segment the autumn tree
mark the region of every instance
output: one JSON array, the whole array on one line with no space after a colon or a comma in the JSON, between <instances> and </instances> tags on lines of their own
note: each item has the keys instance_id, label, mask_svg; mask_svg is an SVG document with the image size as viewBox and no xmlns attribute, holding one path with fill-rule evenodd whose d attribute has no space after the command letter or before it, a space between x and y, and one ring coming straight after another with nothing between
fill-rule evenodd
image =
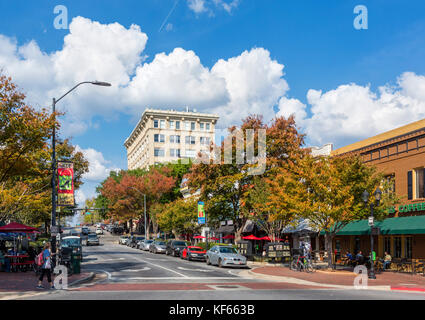
<instances>
[{"instance_id":1,"label":"autumn tree","mask_svg":"<svg viewBox=\"0 0 425 320\"><path fill-rule=\"evenodd\" d=\"M181 234L192 234L197 231L199 231L199 226L197 223L197 200L193 198L188 199L178 199L170 203L163 205L156 205L156 209L153 209L157 211L157 217L160 228L164 231L173 233L177 240Z\"/></svg>"},{"instance_id":2,"label":"autumn tree","mask_svg":"<svg viewBox=\"0 0 425 320\"><path fill-rule=\"evenodd\" d=\"M19 92L17 88L10 79L0 74L0 220L13 219L28 224L37 224L44 221L48 225L50 220L51 204L51 147L49 141L55 125L58 130L60 125L55 120L54 115L45 110L37 111L33 108L25 104L25 96ZM57 144L56 150L58 159L74 161L75 181L74 185L77 190L81 184L82 175L88 171L88 163L81 152L76 152L69 140L66 139Z\"/></svg>"},{"instance_id":3,"label":"autumn tree","mask_svg":"<svg viewBox=\"0 0 425 320\"><path fill-rule=\"evenodd\" d=\"M302 215L309 220L313 227L325 233L326 247L329 259L329 266L331 265L332 249L332 238L350 222L361 220L369 216L369 206L365 206L362 198L362 194L366 189L371 195L380 184L384 195L379 207L375 208L375 215L379 220L387 215L387 206L398 201L394 196L387 192L389 184L381 184L384 176L375 167L364 164L359 156L317 157L308 156L304 160L300 172L301 178L299 182L299 198L298 202Z\"/></svg>"}]
</instances>

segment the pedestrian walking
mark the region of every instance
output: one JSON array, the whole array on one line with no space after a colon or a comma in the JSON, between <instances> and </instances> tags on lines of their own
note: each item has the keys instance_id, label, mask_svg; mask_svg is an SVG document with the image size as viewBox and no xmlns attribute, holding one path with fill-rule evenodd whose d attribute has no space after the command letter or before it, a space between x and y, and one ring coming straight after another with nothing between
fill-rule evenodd
<instances>
[{"instance_id":1,"label":"pedestrian walking","mask_svg":"<svg viewBox=\"0 0 425 320\"><path fill-rule=\"evenodd\" d=\"M41 255L42 255L42 260L43 262L41 266L41 274L39 279L37 288L42 289L43 289L42 282L45 274L47 277L48 282L51 286L51 289L55 289L53 283L52 285L51 276L51 257L52 255L50 247L50 242L46 242L44 245Z\"/></svg>"}]
</instances>

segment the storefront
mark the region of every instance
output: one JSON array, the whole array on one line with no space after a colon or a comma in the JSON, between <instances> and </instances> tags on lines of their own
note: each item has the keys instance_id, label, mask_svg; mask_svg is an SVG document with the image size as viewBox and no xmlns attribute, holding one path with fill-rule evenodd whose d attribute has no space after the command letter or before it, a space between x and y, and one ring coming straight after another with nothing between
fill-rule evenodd
<instances>
[{"instance_id":1,"label":"storefront","mask_svg":"<svg viewBox=\"0 0 425 320\"><path fill-rule=\"evenodd\" d=\"M394 193L402 199L401 203L393 207L388 208L389 218L375 225L380 228L380 234L374 237L376 253L380 256L386 251L396 258L425 258L425 119L424 119L332 151L331 156L348 155L359 155L366 164L372 165L385 174L385 179L392 184L389 193ZM370 250L370 229L367 220L351 223L341 230L334 239L333 247L344 254L347 250L355 253L360 250L367 255Z\"/></svg>"}]
</instances>

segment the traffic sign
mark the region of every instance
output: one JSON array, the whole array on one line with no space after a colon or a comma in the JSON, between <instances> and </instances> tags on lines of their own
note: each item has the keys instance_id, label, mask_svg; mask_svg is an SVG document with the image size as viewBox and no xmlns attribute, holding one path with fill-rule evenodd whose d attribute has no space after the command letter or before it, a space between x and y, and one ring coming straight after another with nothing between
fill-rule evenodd
<instances>
[{"instance_id":1,"label":"traffic sign","mask_svg":"<svg viewBox=\"0 0 425 320\"><path fill-rule=\"evenodd\" d=\"M369 217L368 222L369 226L374 226L374 217Z\"/></svg>"}]
</instances>

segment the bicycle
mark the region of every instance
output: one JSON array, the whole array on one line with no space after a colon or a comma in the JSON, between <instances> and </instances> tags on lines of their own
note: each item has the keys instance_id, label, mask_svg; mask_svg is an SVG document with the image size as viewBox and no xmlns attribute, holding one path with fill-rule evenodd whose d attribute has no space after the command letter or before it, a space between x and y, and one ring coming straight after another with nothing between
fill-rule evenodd
<instances>
[{"instance_id":1,"label":"bicycle","mask_svg":"<svg viewBox=\"0 0 425 320\"><path fill-rule=\"evenodd\" d=\"M304 270L309 273L314 272L315 270L310 260L307 256L303 256L298 255L293 257L298 257L295 259L293 259L290 266L291 270L296 271L300 271L300 272Z\"/></svg>"}]
</instances>

